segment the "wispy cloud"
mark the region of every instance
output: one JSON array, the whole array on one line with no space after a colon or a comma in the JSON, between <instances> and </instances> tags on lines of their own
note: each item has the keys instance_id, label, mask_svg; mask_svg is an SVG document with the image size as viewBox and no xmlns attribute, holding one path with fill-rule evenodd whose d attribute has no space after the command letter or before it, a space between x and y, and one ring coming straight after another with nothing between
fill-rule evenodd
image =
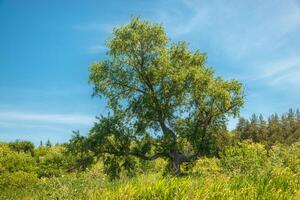
<instances>
[{"instance_id":1,"label":"wispy cloud","mask_svg":"<svg viewBox=\"0 0 300 200\"><path fill-rule=\"evenodd\" d=\"M105 45L91 45L89 48L89 53L102 53L107 51L107 47L106 49Z\"/></svg>"},{"instance_id":2,"label":"wispy cloud","mask_svg":"<svg viewBox=\"0 0 300 200\"><path fill-rule=\"evenodd\" d=\"M273 81L275 81L274 79L278 80L295 81L300 81L300 77L295 79L291 80L286 77L288 77L292 74L299 74L300 72L300 59L299 55L294 57L289 57L277 60L264 64L263 64L258 68L261 68L261 75L259 75L253 80L266 79L273 79Z\"/></svg>"},{"instance_id":3,"label":"wispy cloud","mask_svg":"<svg viewBox=\"0 0 300 200\"><path fill-rule=\"evenodd\" d=\"M93 22L85 22L87 23L83 23L75 25L72 26L72 29L78 31L89 31L96 32L111 33L114 27L115 27L119 24L115 23L109 23Z\"/></svg>"},{"instance_id":4,"label":"wispy cloud","mask_svg":"<svg viewBox=\"0 0 300 200\"><path fill-rule=\"evenodd\" d=\"M209 40L209 49L225 57L241 69L235 68L247 74L246 79L251 81L264 80L266 84L272 85L276 85L283 82L293 84L300 83L300 59L299 55L300 49L295 43L300 44L299 39L296 35L300 33L300 6L299 1L295 0L277 1L227 1L225 5L215 1L182 0L180 5L177 9L173 8L167 12L162 11L161 17L166 24L173 37L178 38L192 38L200 43L205 43ZM240 72L241 79L245 79L244 75ZM181 20L183 13L185 21Z\"/></svg>"},{"instance_id":5,"label":"wispy cloud","mask_svg":"<svg viewBox=\"0 0 300 200\"><path fill-rule=\"evenodd\" d=\"M16 121L10 121L4 122L0 121L1 131L0 129L0 134L4 133L3 132L3 129L9 129L7 130L16 129L16 127L20 130L19 133L21 133L28 129L33 130L39 129L41 130L45 130L53 132L70 132L70 130L69 128L64 126L63 124L60 126L55 125L55 126L47 124L40 124L32 123L28 123L28 121L22 121L24 122Z\"/></svg>"},{"instance_id":6,"label":"wispy cloud","mask_svg":"<svg viewBox=\"0 0 300 200\"><path fill-rule=\"evenodd\" d=\"M58 114L38 113L15 111L0 111L0 141L12 141L16 139L29 140L37 144L42 140L45 141L49 138L53 142L63 142L68 140L73 130L79 130L83 133L86 133L92 125L95 120L95 118L91 116L78 114Z\"/></svg>"},{"instance_id":7,"label":"wispy cloud","mask_svg":"<svg viewBox=\"0 0 300 200\"><path fill-rule=\"evenodd\" d=\"M16 122L41 122L57 124L74 124L79 125L77 124L84 125L91 125L94 121L95 118L91 116L83 115L60 114L48 114L34 113L14 112L0 112L0 121L1 123Z\"/></svg>"},{"instance_id":8,"label":"wispy cloud","mask_svg":"<svg viewBox=\"0 0 300 200\"><path fill-rule=\"evenodd\" d=\"M296 88L298 92L296 93L299 93L299 89L300 79L300 62L299 65L290 69L283 71L285 72L279 73L277 74L272 77L271 78L269 81L270 84L275 86L282 85L284 84L286 88L292 89Z\"/></svg>"},{"instance_id":9,"label":"wispy cloud","mask_svg":"<svg viewBox=\"0 0 300 200\"><path fill-rule=\"evenodd\" d=\"M72 29L77 31L90 32L94 32L98 34L101 33L105 35L108 35L112 33L113 29L117 26L118 26L118 23L110 23L92 22L88 22L80 24L79 24L72 26ZM102 53L106 52L107 49L104 44L99 44L98 37L96 38L95 36L94 41L94 43L96 43L86 47L85 48L86 51L91 54Z\"/></svg>"},{"instance_id":10,"label":"wispy cloud","mask_svg":"<svg viewBox=\"0 0 300 200\"><path fill-rule=\"evenodd\" d=\"M300 9L299 4L296 0L276 1L227 1L224 5L217 1L182 0L179 7L166 10L161 10L159 14L162 21L166 24L169 31L174 37L189 36L194 38L197 37L209 40L210 44L221 50L228 56L230 56L237 61L258 53L264 53L274 51L281 48L284 43L288 40L287 35L300 27Z\"/></svg>"},{"instance_id":11,"label":"wispy cloud","mask_svg":"<svg viewBox=\"0 0 300 200\"><path fill-rule=\"evenodd\" d=\"M102 32L106 32L107 30L103 25L96 23L89 23L87 24L80 24L72 26L73 29L79 31L93 31Z\"/></svg>"}]
</instances>

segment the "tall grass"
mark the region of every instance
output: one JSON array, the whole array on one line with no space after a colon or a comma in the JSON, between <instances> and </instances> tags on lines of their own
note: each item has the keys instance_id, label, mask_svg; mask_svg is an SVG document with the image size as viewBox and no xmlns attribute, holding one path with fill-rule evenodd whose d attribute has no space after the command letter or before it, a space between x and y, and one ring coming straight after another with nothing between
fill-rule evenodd
<instances>
[{"instance_id":1,"label":"tall grass","mask_svg":"<svg viewBox=\"0 0 300 200\"><path fill-rule=\"evenodd\" d=\"M0 173L0 198L5 200L16 199L30 200L35 199L55 199L72 200L85 199L98 200L149 199L164 199L168 200L195 199L237 200L258 199L266 200L281 199L285 200L289 199L300 200L300 149L298 144L287 147L280 146L267 152L261 145L245 142L237 146L226 148L220 159L216 158L201 158L192 166L189 169L184 176L178 177L168 177L160 175L162 172L163 162L158 162L151 167L153 167L161 170L147 170L143 174L142 170L136 177L130 177L122 176L121 179L112 181L103 173L103 166L100 162L92 168L85 172L77 173L68 173L57 177L41 178L39 179L27 172Z\"/></svg>"},{"instance_id":2,"label":"tall grass","mask_svg":"<svg viewBox=\"0 0 300 200\"><path fill-rule=\"evenodd\" d=\"M244 175L231 177L222 175L215 177L193 176L177 177L169 178L163 177L159 174L146 174L133 178L124 178L120 180L112 181L108 181L103 176L94 177L88 174L76 175L71 175L63 177L46 179L42 180L37 184L29 188L19 188L7 189L0 194L0 199L94 199L105 199L109 200L114 199L167 199L165 200L182 199L242 199L300 199L300 177L290 173L288 169L278 169L267 175Z\"/></svg>"}]
</instances>

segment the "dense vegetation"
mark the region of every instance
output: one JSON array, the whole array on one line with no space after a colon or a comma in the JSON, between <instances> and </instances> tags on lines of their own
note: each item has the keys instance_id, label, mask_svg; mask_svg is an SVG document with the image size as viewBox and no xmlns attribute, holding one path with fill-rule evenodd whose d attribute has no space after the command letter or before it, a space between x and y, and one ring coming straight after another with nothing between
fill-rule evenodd
<instances>
[{"instance_id":1,"label":"dense vegetation","mask_svg":"<svg viewBox=\"0 0 300 200\"><path fill-rule=\"evenodd\" d=\"M110 114L100 117L86 136L76 131L68 143L53 145L49 142L36 147L29 141L18 141L7 143L0 143L0 199L300 199L300 112L291 110L282 116L272 115L266 120L261 116L254 115L248 120L241 118L235 130L229 132L226 127L227 118L239 116L239 110L244 105L242 84L234 80L226 80L214 75L213 69L206 66L206 55L198 51L191 51L185 42L170 43L162 26L135 18L128 24L114 29L113 37L107 41L108 50L106 59L92 65L90 69L90 82L94 88L94 96L106 97Z\"/></svg>"},{"instance_id":2,"label":"dense vegetation","mask_svg":"<svg viewBox=\"0 0 300 200\"><path fill-rule=\"evenodd\" d=\"M250 139L254 142L262 143L268 147L272 145L277 142L289 145L297 141L300 137L300 110L295 111L291 109L287 113L279 117L278 114L271 115L266 121L261 114L258 118L255 114L248 120L243 119L245 118L240 118L239 122L237 126L236 132L239 136L240 139Z\"/></svg>"},{"instance_id":3,"label":"dense vegetation","mask_svg":"<svg viewBox=\"0 0 300 200\"><path fill-rule=\"evenodd\" d=\"M240 119L247 129L243 133L239 122L235 131L223 133L222 140L218 144L217 154L199 158L195 163L181 166L183 174L175 177L165 172L169 163L162 159L158 159L153 162L140 159L134 159L134 173L126 165L126 157L114 158L115 166L105 165L105 159L96 157L93 153L84 149L87 139L76 132L69 143L52 146L50 142L35 148L33 144L27 141L19 141L7 143L0 143L0 199L154 199L263 199L300 199L300 143L297 134L300 130L300 114L291 110L288 113L276 118L282 119L272 123L263 123L264 131L254 131L262 127L259 122L253 123L254 114L250 120ZM282 140L283 128L292 124L293 128L285 129L285 136ZM272 132L272 140L263 135ZM251 137L254 132L259 140L255 141ZM270 119L279 115L272 115ZM74 154L75 150L80 153Z\"/></svg>"}]
</instances>

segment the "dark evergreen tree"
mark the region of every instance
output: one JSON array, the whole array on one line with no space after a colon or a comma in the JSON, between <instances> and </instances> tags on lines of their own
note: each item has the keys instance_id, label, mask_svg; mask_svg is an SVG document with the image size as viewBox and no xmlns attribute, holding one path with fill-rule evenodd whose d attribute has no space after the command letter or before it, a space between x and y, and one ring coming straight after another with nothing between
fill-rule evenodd
<instances>
[{"instance_id":1,"label":"dark evergreen tree","mask_svg":"<svg viewBox=\"0 0 300 200\"><path fill-rule=\"evenodd\" d=\"M289 145L296 142L300 140L300 114L299 110L294 111L293 109L289 109L287 113L283 114L280 116L276 113L270 116L266 122L261 114L258 118L255 114L249 120L243 119L245 118L240 118L235 130L236 137L238 137L241 141L246 139L251 140L254 142L258 142L266 145L268 148L277 143L287 144Z\"/></svg>"}]
</instances>

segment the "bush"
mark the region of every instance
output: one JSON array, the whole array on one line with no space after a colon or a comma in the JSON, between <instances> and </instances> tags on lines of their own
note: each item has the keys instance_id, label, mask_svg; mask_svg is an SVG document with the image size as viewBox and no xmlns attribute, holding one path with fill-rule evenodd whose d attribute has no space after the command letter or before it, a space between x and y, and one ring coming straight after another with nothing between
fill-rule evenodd
<instances>
[{"instance_id":1,"label":"bush","mask_svg":"<svg viewBox=\"0 0 300 200\"><path fill-rule=\"evenodd\" d=\"M274 167L289 168L292 172L300 175L300 142L297 142L290 146L287 146L280 144L273 146L272 147L269 154L270 154L271 162L272 166Z\"/></svg>"},{"instance_id":2,"label":"bush","mask_svg":"<svg viewBox=\"0 0 300 200\"><path fill-rule=\"evenodd\" d=\"M220 175L222 170L221 167L221 163L219 159L217 158L210 158L204 157L196 161L195 165L192 168L192 173L199 173L204 176L213 176Z\"/></svg>"},{"instance_id":3,"label":"bush","mask_svg":"<svg viewBox=\"0 0 300 200\"><path fill-rule=\"evenodd\" d=\"M60 176L65 172L66 164L67 166L66 156L65 158L62 152L62 147L58 146L54 146L56 147L41 147L36 150L36 156L38 167L38 177L47 177Z\"/></svg>"},{"instance_id":4,"label":"bush","mask_svg":"<svg viewBox=\"0 0 300 200\"><path fill-rule=\"evenodd\" d=\"M234 174L257 174L262 172L269 168L269 161L266 149L265 150L264 145L260 144L256 144L249 141L243 141L245 142L241 142L234 146L229 146L224 149L224 150L221 154L221 163L223 168L227 173Z\"/></svg>"},{"instance_id":5,"label":"bush","mask_svg":"<svg viewBox=\"0 0 300 200\"><path fill-rule=\"evenodd\" d=\"M16 140L15 142L11 142L8 144L10 148L14 151L20 152L29 153L32 155L34 154L34 147L33 143L28 141L24 141Z\"/></svg>"},{"instance_id":6,"label":"bush","mask_svg":"<svg viewBox=\"0 0 300 200\"><path fill-rule=\"evenodd\" d=\"M12 150L7 146L9 145L1 144L0 147L0 174L8 172L9 173L11 173L21 171L31 173L35 173L37 169L36 163L33 157L29 154L22 152L17 152Z\"/></svg>"}]
</instances>

